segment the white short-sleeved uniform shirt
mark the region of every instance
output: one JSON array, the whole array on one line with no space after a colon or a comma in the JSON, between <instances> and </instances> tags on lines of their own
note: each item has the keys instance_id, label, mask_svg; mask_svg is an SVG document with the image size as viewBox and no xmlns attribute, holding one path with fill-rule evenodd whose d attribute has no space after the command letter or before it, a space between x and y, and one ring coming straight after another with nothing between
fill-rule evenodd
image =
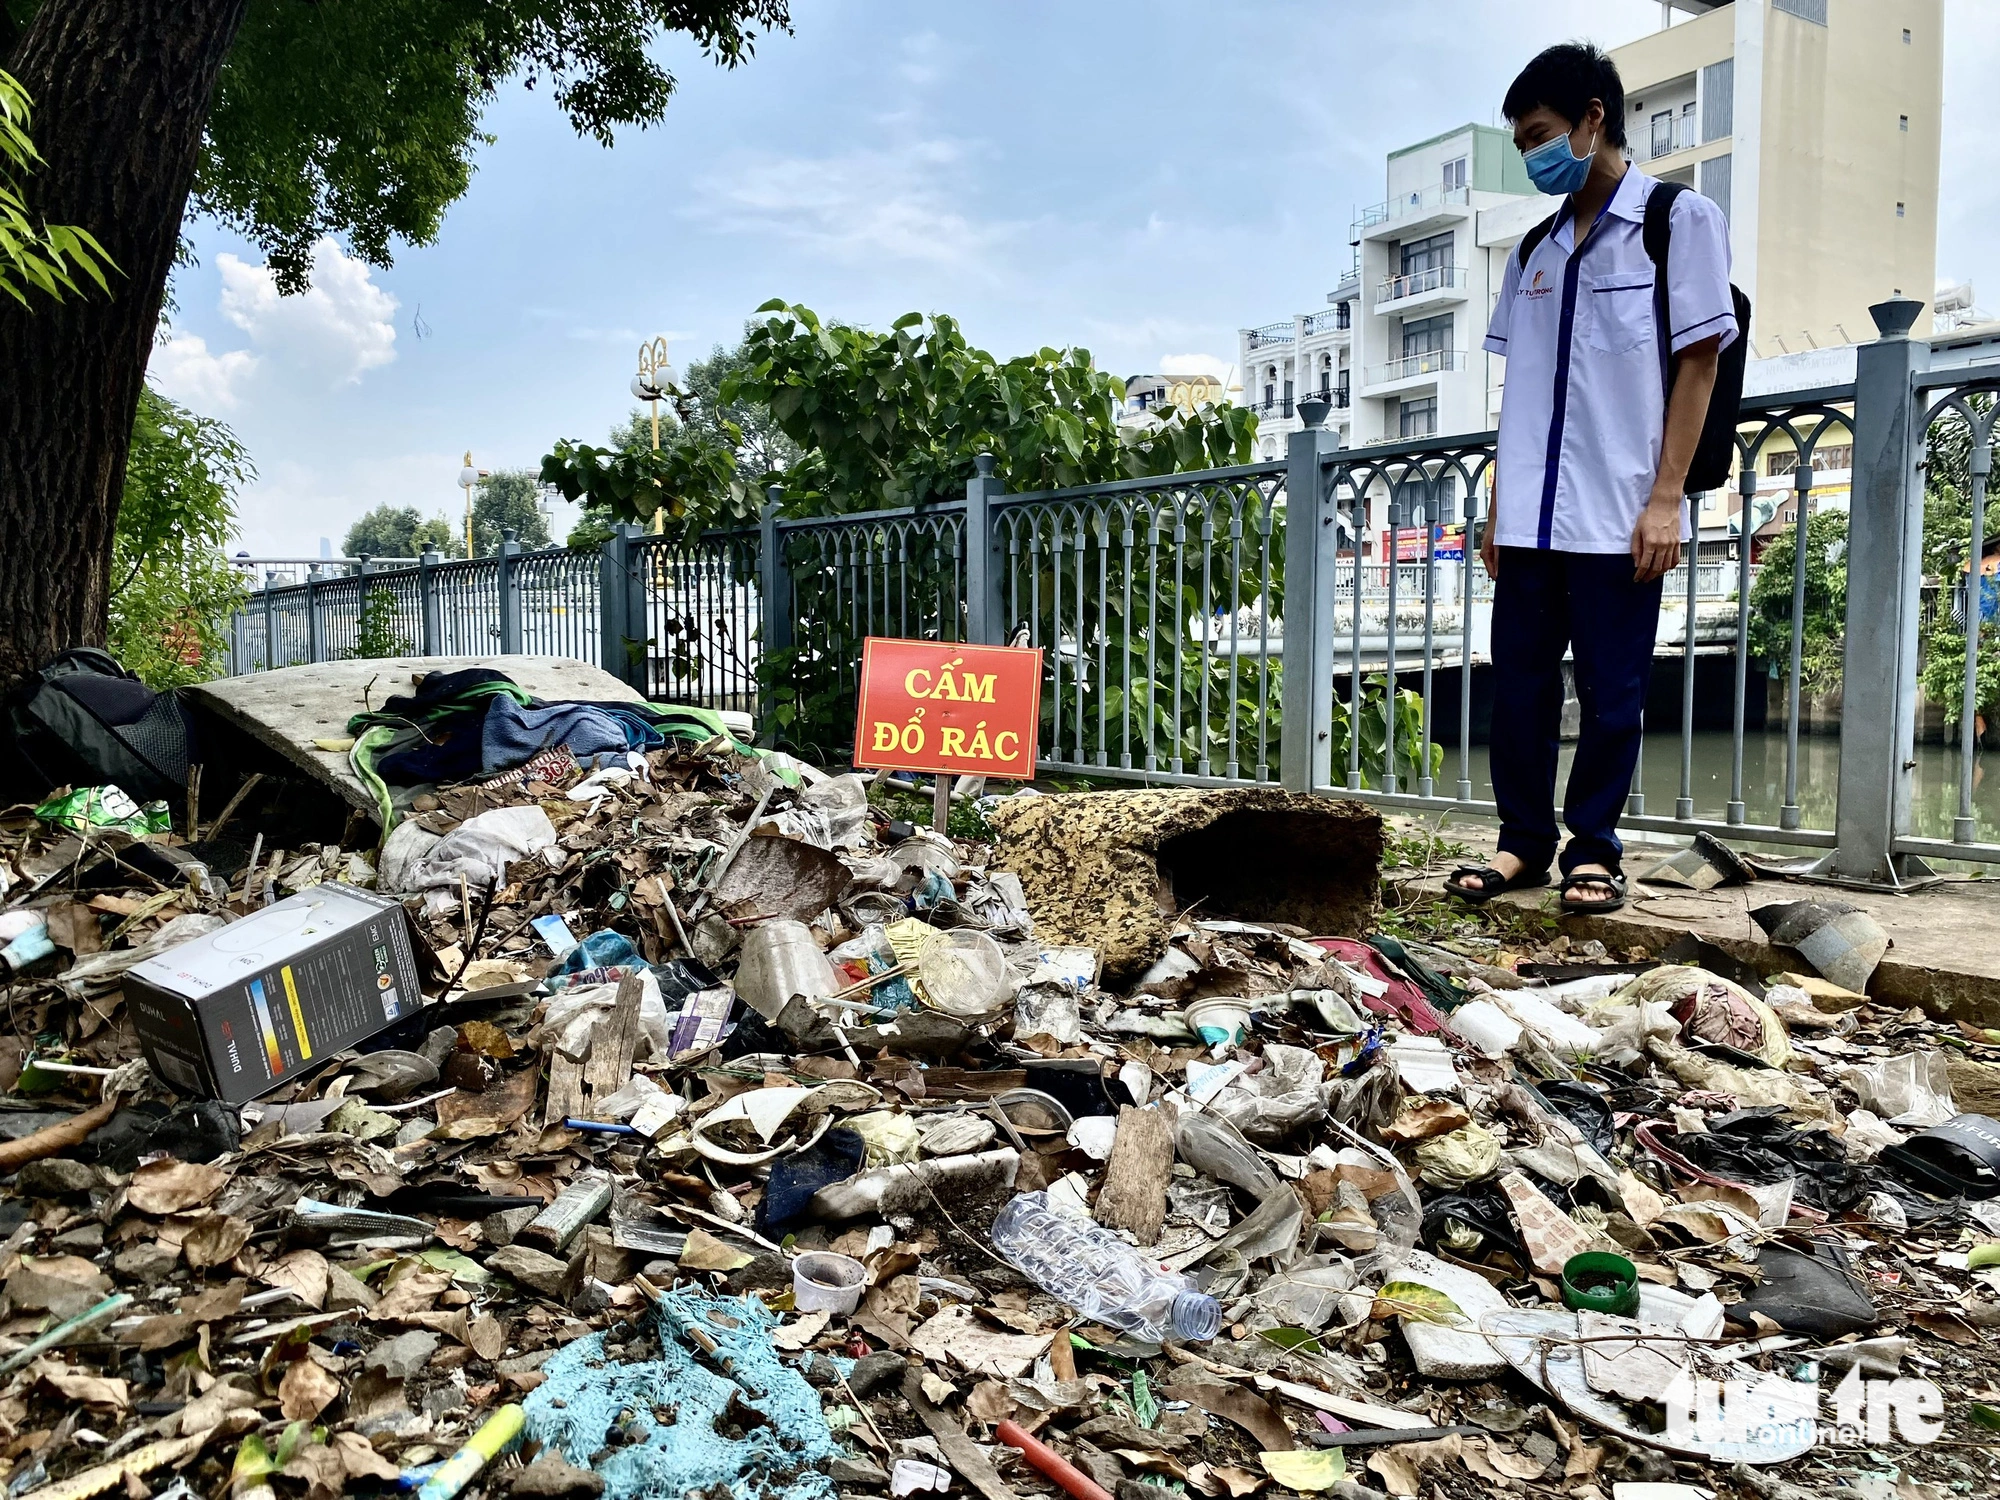
<instances>
[{"instance_id":1,"label":"white short-sleeved uniform shirt","mask_svg":"<svg viewBox=\"0 0 2000 1500\"><path fill-rule=\"evenodd\" d=\"M1657 180L1629 166L1578 255L1568 202L1525 266L1510 254L1484 347L1507 358L1497 455L1498 545L1582 553L1626 553L1658 472L1665 410L1666 374L1655 297L1655 267L1642 244L1643 207ZM1686 190L1671 205L1667 297L1672 353L1721 333L1724 347L1738 336L1729 284L1728 229L1717 203ZM1690 536L1686 501L1680 522L1683 542Z\"/></svg>"}]
</instances>

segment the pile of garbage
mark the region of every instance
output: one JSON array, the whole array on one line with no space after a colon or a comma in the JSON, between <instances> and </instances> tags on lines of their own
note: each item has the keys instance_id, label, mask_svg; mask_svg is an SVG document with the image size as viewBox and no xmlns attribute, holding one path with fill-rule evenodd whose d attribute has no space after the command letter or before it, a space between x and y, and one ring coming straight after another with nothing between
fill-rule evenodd
<instances>
[{"instance_id":1,"label":"pile of garbage","mask_svg":"<svg viewBox=\"0 0 2000 1500\"><path fill-rule=\"evenodd\" d=\"M1256 838L1260 819L1309 817L1262 792L1021 793L980 803L994 838L972 843L899 820L882 787L694 727L658 747L578 756L558 749L461 785L382 786L390 831L376 844L245 850L110 787L79 788L0 814L0 933L10 1025L0 1044L0 1458L9 1495L721 1495L799 1500L935 1492L1096 1497L1529 1493L1658 1500L1711 1493L1932 1496L1989 1474L1977 1428L2000 1426L1989 1344L2000 1297L2000 1034L1885 1009L1810 967L1765 977L1695 944L1669 964L1501 930L1423 940L1367 931L1366 903L1325 897L1357 930L1331 933L1226 907L1214 855L1172 841ZM1121 892L1208 880L1213 902L1090 903L1095 857ZM1373 812L1318 802L1352 855L1382 847ZM1788 933L1858 930L1829 902L1766 911Z\"/></svg>"}]
</instances>

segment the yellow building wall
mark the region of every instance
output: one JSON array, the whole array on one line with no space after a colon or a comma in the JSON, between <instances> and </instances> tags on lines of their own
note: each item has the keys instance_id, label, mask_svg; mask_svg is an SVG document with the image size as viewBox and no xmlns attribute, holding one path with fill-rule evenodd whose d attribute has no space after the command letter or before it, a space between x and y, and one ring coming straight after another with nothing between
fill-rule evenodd
<instances>
[{"instance_id":1,"label":"yellow building wall","mask_svg":"<svg viewBox=\"0 0 2000 1500\"><path fill-rule=\"evenodd\" d=\"M1690 73L1734 55L1734 6L1727 5L1617 48L1610 53L1630 99L1635 89L1642 92L1650 87ZM1628 139L1633 138L1634 122L1627 118Z\"/></svg>"},{"instance_id":2,"label":"yellow building wall","mask_svg":"<svg viewBox=\"0 0 2000 1500\"><path fill-rule=\"evenodd\" d=\"M1934 290L1942 75L1942 0L1828 0L1829 24L1823 27L1774 8L1766 15L1757 284L1753 289L1753 342L1762 356L1873 338L1868 306L1899 291L1928 303ZM1931 326L1928 306L1913 331L1923 335ZM1899 115L1909 116L1909 131L1899 129Z\"/></svg>"}]
</instances>

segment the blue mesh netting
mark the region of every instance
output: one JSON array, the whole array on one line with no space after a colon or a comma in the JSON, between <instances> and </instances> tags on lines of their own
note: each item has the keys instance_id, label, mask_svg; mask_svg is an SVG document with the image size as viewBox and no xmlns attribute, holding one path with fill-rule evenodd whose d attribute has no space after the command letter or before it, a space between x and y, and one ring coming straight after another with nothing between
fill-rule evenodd
<instances>
[{"instance_id":1,"label":"blue mesh netting","mask_svg":"<svg viewBox=\"0 0 2000 1500\"><path fill-rule=\"evenodd\" d=\"M528 1437L561 1450L568 1461L603 1476L607 1500L682 1496L723 1484L737 1500L833 1500L834 1485L815 1465L838 1454L815 1390L794 1370L781 1362L767 1335L779 1320L754 1297L720 1298L685 1289L665 1294L658 1311L662 1356L658 1360L619 1364L604 1357L604 1334L592 1334L564 1348L541 1366L545 1379L525 1400ZM713 1355L700 1353L690 1330L699 1328L717 1347ZM744 1415L745 1405L767 1421ZM612 1450L596 1463L592 1457L608 1447ZM607 1442L616 1427L620 1441Z\"/></svg>"}]
</instances>

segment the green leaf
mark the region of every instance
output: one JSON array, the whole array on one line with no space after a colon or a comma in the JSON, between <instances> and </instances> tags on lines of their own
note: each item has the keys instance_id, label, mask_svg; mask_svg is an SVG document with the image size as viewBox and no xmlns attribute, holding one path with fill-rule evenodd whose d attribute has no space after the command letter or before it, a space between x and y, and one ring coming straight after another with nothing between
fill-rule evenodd
<instances>
[{"instance_id":1,"label":"green leaf","mask_svg":"<svg viewBox=\"0 0 2000 1500\"><path fill-rule=\"evenodd\" d=\"M1382 1322L1392 1316L1401 1316L1407 1320L1451 1326L1461 1325L1467 1321L1465 1314L1449 1296L1423 1284L1405 1281L1387 1283L1376 1293L1371 1313L1372 1318Z\"/></svg>"},{"instance_id":2,"label":"green leaf","mask_svg":"<svg viewBox=\"0 0 2000 1500\"><path fill-rule=\"evenodd\" d=\"M1294 1327L1280 1327L1260 1331L1260 1336L1277 1347L1287 1351L1303 1350L1311 1354L1324 1353L1317 1335L1306 1329Z\"/></svg>"},{"instance_id":3,"label":"green leaf","mask_svg":"<svg viewBox=\"0 0 2000 1500\"><path fill-rule=\"evenodd\" d=\"M1968 1404L1968 1413L1972 1421L1985 1429L2000 1432L2000 1410L1988 1404L1975 1401Z\"/></svg>"},{"instance_id":4,"label":"green leaf","mask_svg":"<svg viewBox=\"0 0 2000 1500\"><path fill-rule=\"evenodd\" d=\"M1990 1242L1976 1246L1967 1254L1967 1270L1977 1270L2000 1264L2000 1242Z\"/></svg>"}]
</instances>

